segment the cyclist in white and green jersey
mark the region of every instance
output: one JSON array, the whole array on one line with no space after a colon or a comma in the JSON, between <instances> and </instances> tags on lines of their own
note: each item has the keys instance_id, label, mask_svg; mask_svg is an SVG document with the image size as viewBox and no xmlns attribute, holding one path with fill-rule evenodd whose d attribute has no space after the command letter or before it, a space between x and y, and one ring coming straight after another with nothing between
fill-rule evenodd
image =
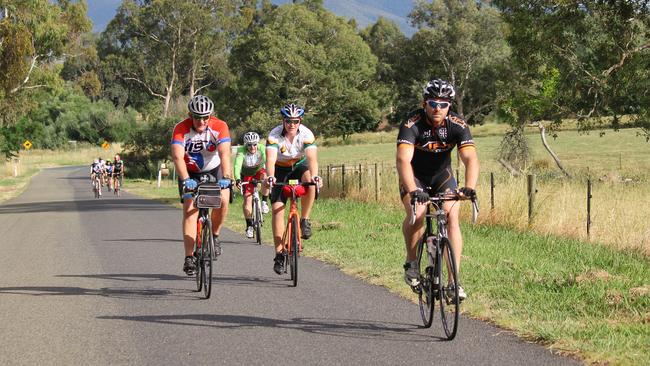
<instances>
[{"instance_id":1,"label":"cyclist in white and green jersey","mask_svg":"<svg viewBox=\"0 0 650 366\"><path fill-rule=\"evenodd\" d=\"M241 189L241 182L249 182L254 179L257 180L266 180L265 164L266 160L265 146L259 143L260 138L258 134L254 132L247 132L244 136L244 145L238 147L235 159L234 168L234 174L236 181L237 187ZM253 238L252 198L253 190L253 185L247 184L244 190L243 211L246 222L246 238ZM263 214L267 214L269 210L267 202L269 188L265 185L262 185L261 209Z\"/></svg>"}]
</instances>

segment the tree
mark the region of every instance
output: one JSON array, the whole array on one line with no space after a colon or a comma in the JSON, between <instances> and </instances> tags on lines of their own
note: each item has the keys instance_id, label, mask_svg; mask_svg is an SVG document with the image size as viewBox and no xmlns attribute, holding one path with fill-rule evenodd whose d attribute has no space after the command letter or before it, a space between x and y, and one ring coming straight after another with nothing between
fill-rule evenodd
<instances>
[{"instance_id":1,"label":"tree","mask_svg":"<svg viewBox=\"0 0 650 366\"><path fill-rule=\"evenodd\" d=\"M397 65L403 52L408 39L401 31L397 24L385 18L380 17L375 24L370 25L359 33L369 46L374 55L378 58L377 68L375 82L379 85L383 86L383 93L379 95L380 105L384 106L383 111L386 115L392 113L397 101L397 87L396 83L398 79L397 70Z\"/></svg>"},{"instance_id":2,"label":"tree","mask_svg":"<svg viewBox=\"0 0 650 366\"><path fill-rule=\"evenodd\" d=\"M163 116L167 116L171 99L184 93L194 94L218 81L223 74L221 66L225 63L227 49L235 34L248 26L252 19L255 1L219 0L191 1L159 0L155 1L135 0L125 0L101 37L99 44L100 54L105 60L102 65L104 84L117 83L123 87L108 91L113 100L113 92L121 93L132 88L137 92L126 95L132 104L143 105L152 97L163 100Z\"/></svg>"},{"instance_id":3,"label":"tree","mask_svg":"<svg viewBox=\"0 0 650 366\"><path fill-rule=\"evenodd\" d=\"M498 90L496 86L500 78L506 77L505 73L501 72L509 57L510 51L505 39L505 28L497 10L486 1L452 0L436 0L429 2L419 0L409 16L411 23L419 29L405 48L400 66L400 109L402 113L414 105L417 97L421 96L422 85L433 77L444 78L456 86L455 110L471 122L477 122L495 106L498 100Z\"/></svg>"},{"instance_id":4,"label":"tree","mask_svg":"<svg viewBox=\"0 0 650 366\"><path fill-rule=\"evenodd\" d=\"M541 85L555 69L561 75L557 79L555 97L552 101L553 107L541 115L531 112L531 103L524 103L516 107L518 114L531 114L536 118L548 118L560 121L560 117L577 116L582 127L588 128L596 122L606 121L616 127L622 114L632 114L638 125L648 133L650 97L650 2L645 1L530 1L498 0L494 3L502 10L504 18L512 29L508 38L512 47L515 61L522 71L522 77ZM538 88L534 98L543 90Z\"/></svg>"},{"instance_id":5,"label":"tree","mask_svg":"<svg viewBox=\"0 0 650 366\"><path fill-rule=\"evenodd\" d=\"M219 96L230 112L222 111L227 119L249 126L255 125L255 121L250 121L251 116L267 115L262 120L269 124L277 120L279 107L288 102L295 102L307 106L307 124L319 132L332 133L345 136L353 132L371 129L378 125L379 109L371 87L376 68L376 58L356 32L346 21L323 9L315 9L311 6L286 4L275 9L262 19L262 25L254 29L236 42L228 63L235 74L234 82ZM263 130L271 126L258 126Z\"/></svg>"}]
</instances>

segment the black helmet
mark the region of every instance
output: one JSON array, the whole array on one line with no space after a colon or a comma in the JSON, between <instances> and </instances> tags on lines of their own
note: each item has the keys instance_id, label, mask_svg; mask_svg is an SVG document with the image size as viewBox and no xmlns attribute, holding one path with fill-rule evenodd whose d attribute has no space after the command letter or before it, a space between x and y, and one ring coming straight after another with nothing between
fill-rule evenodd
<instances>
[{"instance_id":1,"label":"black helmet","mask_svg":"<svg viewBox=\"0 0 650 366\"><path fill-rule=\"evenodd\" d=\"M423 99L441 98L451 100L455 97L455 91L453 85L444 80L440 79L433 79L428 82L424 88Z\"/></svg>"}]
</instances>

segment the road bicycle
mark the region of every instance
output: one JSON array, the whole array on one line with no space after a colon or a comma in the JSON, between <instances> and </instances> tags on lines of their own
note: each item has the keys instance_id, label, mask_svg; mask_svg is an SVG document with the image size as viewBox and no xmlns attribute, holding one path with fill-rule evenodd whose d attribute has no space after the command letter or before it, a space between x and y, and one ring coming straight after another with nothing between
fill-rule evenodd
<instances>
[{"instance_id":1,"label":"road bicycle","mask_svg":"<svg viewBox=\"0 0 650 366\"><path fill-rule=\"evenodd\" d=\"M285 183L276 183L273 185L282 186L282 192L283 196L290 200L290 209L282 241L283 245L283 249L282 254L284 259L283 262L282 273L286 273L289 270L293 287L296 287L298 282L298 261L299 255L302 250L301 238L300 219L297 206L297 201L307 193L307 187L312 186L316 186L316 198L318 198L319 190L318 184L313 182L300 182L296 179L292 179Z\"/></svg>"},{"instance_id":2,"label":"road bicycle","mask_svg":"<svg viewBox=\"0 0 650 366\"><path fill-rule=\"evenodd\" d=\"M460 305L458 288L459 284L453 249L448 238L447 229L447 215L443 208L443 202L468 200L472 200L472 218L475 223L478 212L478 207L475 196L471 197L462 196L456 191L437 194L430 197L427 203L425 218L425 232L418 242L417 251L417 260L419 276L419 284L412 289L418 294L419 308L424 327L428 328L432 325L435 304L437 300L440 305L440 315L445 334L448 340L452 340L456 335L458 326ZM411 225L415 222L416 205L414 201L411 201L412 208ZM433 224L434 217L437 222Z\"/></svg>"},{"instance_id":3,"label":"road bicycle","mask_svg":"<svg viewBox=\"0 0 650 366\"><path fill-rule=\"evenodd\" d=\"M232 184L229 179L222 179L217 182L216 178L208 174L204 174L200 178L196 189L192 192L192 196L194 207L198 208L199 212L197 220L197 233L194 248L194 255L196 267L196 278L197 292L203 291L206 299L209 299L211 294L214 265L217 255L215 252L215 247L212 224L210 216L210 209L221 208L221 189L230 188Z\"/></svg>"},{"instance_id":4,"label":"road bicycle","mask_svg":"<svg viewBox=\"0 0 650 366\"><path fill-rule=\"evenodd\" d=\"M250 181L241 183L241 193L243 197L246 185L251 184L253 185L252 204L252 210L253 228L254 236L256 241L258 245L262 245L261 232L264 220L261 208L261 202L258 190L258 184L262 183L263 185L264 181L262 180L253 179Z\"/></svg>"},{"instance_id":5,"label":"road bicycle","mask_svg":"<svg viewBox=\"0 0 650 366\"><path fill-rule=\"evenodd\" d=\"M92 183L94 195L95 198L100 198L101 196L102 185L101 184L101 179L99 173L95 173L95 174L92 180Z\"/></svg>"},{"instance_id":6,"label":"road bicycle","mask_svg":"<svg viewBox=\"0 0 650 366\"><path fill-rule=\"evenodd\" d=\"M119 198L120 194L120 190L122 182L122 176L120 173L119 175L113 174L113 175L110 179L114 180L113 181L113 189L114 195L118 196Z\"/></svg>"}]
</instances>

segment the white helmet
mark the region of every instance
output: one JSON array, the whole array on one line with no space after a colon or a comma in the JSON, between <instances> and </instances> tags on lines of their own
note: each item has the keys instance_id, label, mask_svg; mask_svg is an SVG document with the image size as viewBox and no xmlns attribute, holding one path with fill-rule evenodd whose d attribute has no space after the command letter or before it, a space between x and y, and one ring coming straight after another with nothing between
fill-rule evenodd
<instances>
[{"instance_id":1,"label":"white helmet","mask_svg":"<svg viewBox=\"0 0 650 366\"><path fill-rule=\"evenodd\" d=\"M214 108L214 104L207 96L201 95L196 95L191 98L188 104L188 109L191 114L197 116L202 117L206 117L212 114Z\"/></svg>"},{"instance_id":2,"label":"white helmet","mask_svg":"<svg viewBox=\"0 0 650 366\"><path fill-rule=\"evenodd\" d=\"M258 144L260 139L259 135L255 132L248 132L244 135L243 140L245 144L256 145Z\"/></svg>"},{"instance_id":3,"label":"white helmet","mask_svg":"<svg viewBox=\"0 0 650 366\"><path fill-rule=\"evenodd\" d=\"M93 164L99 164L99 160L98 159L94 159Z\"/></svg>"}]
</instances>

